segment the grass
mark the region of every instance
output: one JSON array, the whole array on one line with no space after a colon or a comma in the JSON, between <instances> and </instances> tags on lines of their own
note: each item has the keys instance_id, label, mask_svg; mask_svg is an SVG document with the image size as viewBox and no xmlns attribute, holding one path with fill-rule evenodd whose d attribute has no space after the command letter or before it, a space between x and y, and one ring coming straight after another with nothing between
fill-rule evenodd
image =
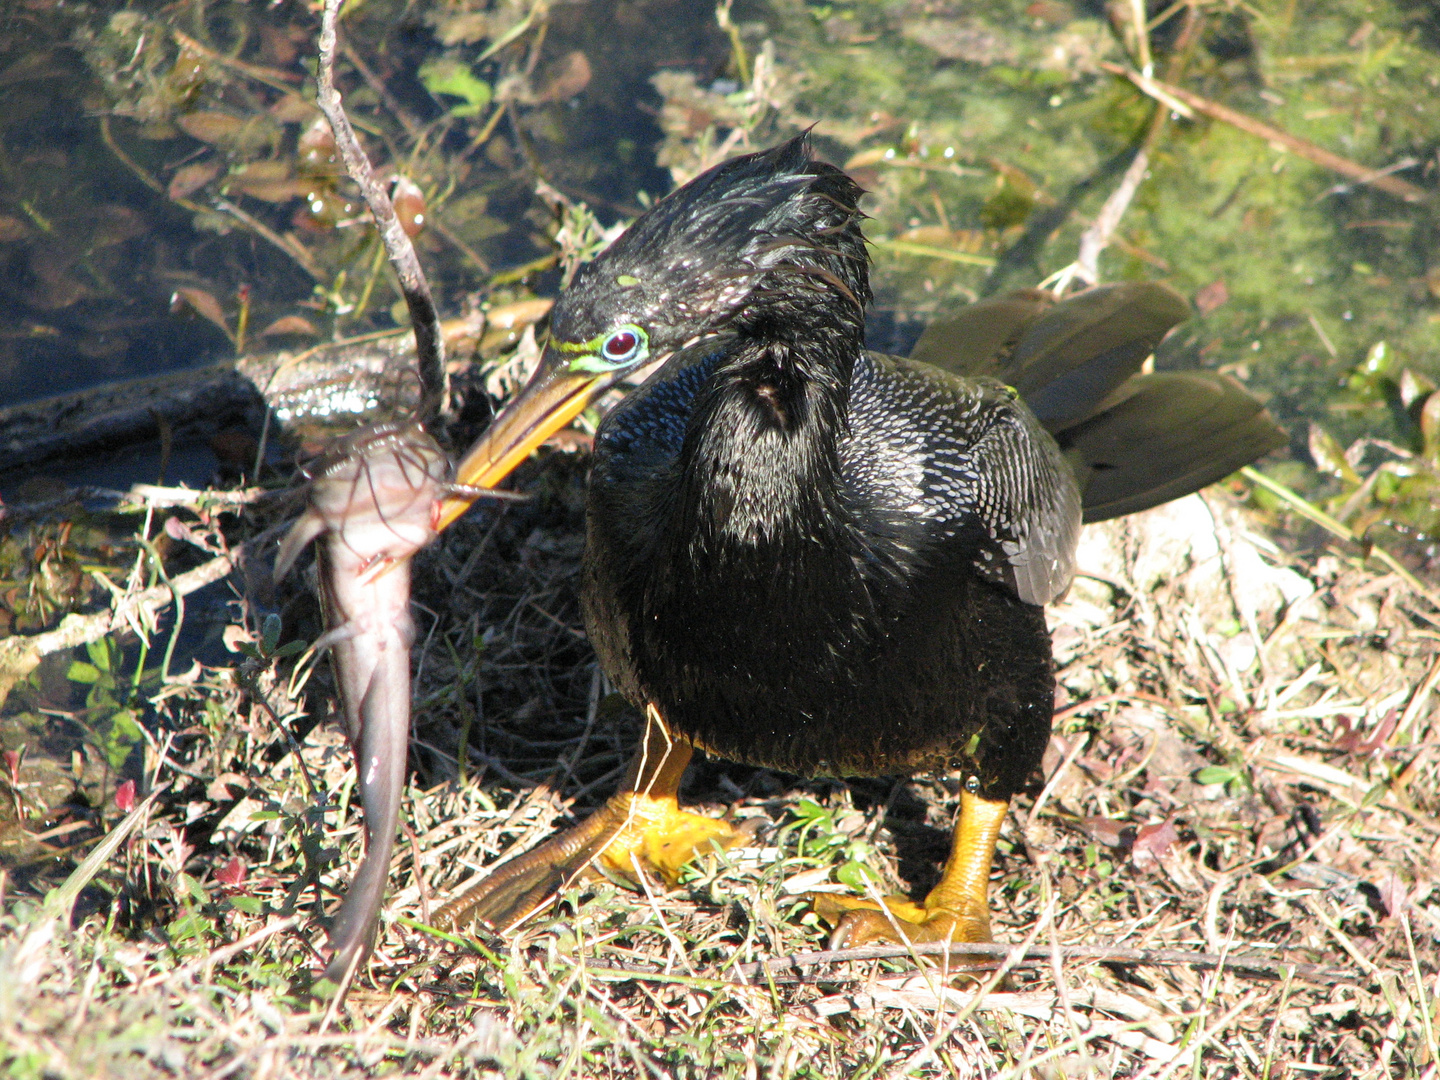
<instances>
[{"instance_id":1,"label":"grass","mask_svg":"<svg viewBox=\"0 0 1440 1080\"><path fill-rule=\"evenodd\" d=\"M432 909L458 886L595 806L612 788L635 737L635 718L598 677L577 617L580 462L555 453L521 479L535 501L471 516L419 565L415 768L380 946L343 1006L309 997L323 912L359 861L360 833L348 747L328 721L304 732L329 706L328 672L288 653L250 611L251 656L174 676L150 698L139 803L110 784L89 809L26 804L25 762L8 786L32 838L66 819L83 824L8 870L0 919L0 1059L12 1076L909 1076L1378 1077L1435 1075L1440 916L1437 887L1436 614L1394 575L1372 574L1355 554L1291 530L1292 555L1267 538L1273 523L1222 492L1089 530L1076 588L1052 613L1062 693L1047 767L1006 824L992 892L998 938L1055 948L1018 966L1013 989L977 1000L972 984L912 958L844 959L768 972L758 962L823 949L826 934L805 896L815 888L923 892L935 879L959 796L958 776L814 783L714 761L693 769L684 796L708 812L763 820L755 845L699 864L675 892L587 883L507 937L446 938L425 929ZM282 607L287 636L314 636L314 604L299 590ZM1064 957L1065 947L1142 949L1140 963ZM114 851L77 868L76 860L106 834ZM1286 963L1321 964L1325 977L1288 972Z\"/></svg>"}]
</instances>

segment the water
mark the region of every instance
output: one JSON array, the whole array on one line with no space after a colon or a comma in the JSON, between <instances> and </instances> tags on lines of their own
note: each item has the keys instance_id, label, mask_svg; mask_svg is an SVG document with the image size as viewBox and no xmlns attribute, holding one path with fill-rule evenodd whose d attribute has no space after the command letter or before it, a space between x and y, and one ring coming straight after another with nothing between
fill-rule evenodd
<instances>
[{"instance_id":1,"label":"water","mask_svg":"<svg viewBox=\"0 0 1440 1080\"><path fill-rule=\"evenodd\" d=\"M1142 58L1094 4L1013 1L738 3L723 26L710 2L594 2L533 9L525 2L363 0L346 19L341 83L375 164L411 175L425 192L432 225L418 241L443 311L555 292L556 196L592 207L601 225L627 217L729 148L766 145L812 125L817 152L846 166L869 189L877 300L871 344L902 353L934 312L1001 289L1033 285L1074 258L1079 235L1117 184L1154 115L1154 103L1101 65L1131 66ZM0 404L211 361L243 348L262 351L394 326L397 293L332 168L304 139L314 115L306 73L317 23L307 4L227 1L93 5L27 0L0 16ZM1220 369L1248 383L1292 433L1291 455L1266 467L1317 496L1344 498L1378 468L1393 472L1352 510L1358 524L1397 524L1411 541L1427 543L1440 425L1423 412L1440 372L1440 282L1434 201L1405 202L1229 124L1199 116L1173 120L1151 150L1151 168L1099 265L1106 279L1163 279L1197 302L1197 316L1161 348L1159 366ZM1316 13L1279 0L1212 15L1184 49L1179 15L1152 30L1155 74L1359 164L1433 191L1440 147L1440 24L1430 6L1402 1L1333 4ZM215 462L199 444L173 459L187 477L207 477ZM103 462L107 482L123 483L124 462ZM133 479L156 480L151 461L137 462ZM436 62L463 79L438 80Z\"/></svg>"}]
</instances>

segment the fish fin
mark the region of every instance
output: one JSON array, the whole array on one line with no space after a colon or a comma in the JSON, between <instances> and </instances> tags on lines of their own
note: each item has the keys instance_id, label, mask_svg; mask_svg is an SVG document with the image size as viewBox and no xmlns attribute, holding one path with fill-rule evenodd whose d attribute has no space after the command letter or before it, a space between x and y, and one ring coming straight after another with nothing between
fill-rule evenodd
<instances>
[{"instance_id":1,"label":"fish fin","mask_svg":"<svg viewBox=\"0 0 1440 1080\"><path fill-rule=\"evenodd\" d=\"M278 582L284 578L306 546L325 531L325 522L320 514L307 509L291 527L281 541L276 555L274 567L274 579Z\"/></svg>"}]
</instances>

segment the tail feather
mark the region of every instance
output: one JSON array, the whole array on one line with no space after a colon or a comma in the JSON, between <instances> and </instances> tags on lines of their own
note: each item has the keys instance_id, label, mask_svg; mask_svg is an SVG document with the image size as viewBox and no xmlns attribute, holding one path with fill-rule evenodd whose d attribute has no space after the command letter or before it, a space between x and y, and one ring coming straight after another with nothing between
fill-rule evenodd
<instances>
[{"instance_id":1,"label":"tail feather","mask_svg":"<svg viewBox=\"0 0 1440 1080\"><path fill-rule=\"evenodd\" d=\"M911 350L910 357L963 377L986 376L1003 380L1001 371L1021 340L1036 322L1056 304L1053 294L1042 290L1025 289L979 301L930 323Z\"/></svg>"},{"instance_id":2,"label":"tail feather","mask_svg":"<svg viewBox=\"0 0 1440 1080\"><path fill-rule=\"evenodd\" d=\"M1129 283L1092 289L1055 306L1026 333L1000 377L1017 391L1040 420L1052 433L1093 416L1111 394L1137 372L1172 327L1191 317L1188 303L1171 289L1155 283Z\"/></svg>"},{"instance_id":3,"label":"tail feather","mask_svg":"<svg viewBox=\"0 0 1440 1080\"><path fill-rule=\"evenodd\" d=\"M1083 521L1096 522L1142 510L1196 491L1285 444L1287 438L1255 398L1229 377L1199 372L1172 372L1134 376L1095 416L1055 434L1081 486Z\"/></svg>"},{"instance_id":4,"label":"tail feather","mask_svg":"<svg viewBox=\"0 0 1440 1080\"><path fill-rule=\"evenodd\" d=\"M1139 374L1142 364L1170 329L1190 316L1189 304L1176 292L1157 283L1126 283L1099 287L1055 303L1046 292L1026 290L983 301L930 325L917 343L911 356L963 377L989 376L1014 388L1064 450L1082 491L1085 522L1099 521L1144 509L1198 490L1285 443L1286 437L1251 395L1231 379L1203 372Z\"/></svg>"}]
</instances>

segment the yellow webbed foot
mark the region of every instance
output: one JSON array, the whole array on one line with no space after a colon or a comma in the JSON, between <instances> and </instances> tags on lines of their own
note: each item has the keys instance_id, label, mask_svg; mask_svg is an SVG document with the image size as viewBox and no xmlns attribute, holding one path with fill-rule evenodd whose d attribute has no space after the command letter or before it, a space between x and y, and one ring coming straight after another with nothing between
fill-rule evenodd
<instances>
[{"instance_id":1,"label":"yellow webbed foot","mask_svg":"<svg viewBox=\"0 0 1440 1080\"><path fill-rule=\"evenodd\" d=\"M677 885L683 867L702 855L748 843L749 833L724 821L681 810L674 796L658 798L623 791L615 796L601 813L610 813L622 823L611 839L595 857L594 864L599 871L626 884L637 885L636 868L657 873L671 886Z\"/></svg>"},{"instance_id":2,"label":"yellow webbed foot","mask_svg":"<svg viewBox=\"0 0 1440 1080\"><path fill-rule=\"evenodd\" d=\"M1009 802L985 799L967 792L961 795L961 814L954 833L952 848L940 881L920 905L901 897L885 897L883 908L872 900L823 894L815 899L815 911L835 928L831 941L831 949L851 948L877 942L902 943L992 943L987 892L994 848ZM976 962L993 959L989 954L975 955Z\"/></svg>"},{"instance_id":3,"label":"yellow webbed foot","mask_svg":"<svg viewBox=\"0 0 1440 1080\"><path fill-rule=\"evenodd\" d=\"M988 943L992 941L988 909L957 911L915 903L902 896L885 897L883 906L867 899L821 894L814 900L814 910L834 928L830 943L832 949L852 948L874 943Z\"/></svg>"},{"instance_id":4,"label":"yellow webbed foot","mask_svg":"<svg viewBox=\"0 0 1440 1080\"><path fill-rule=\"evenodd\" d=\"M596 872L632 885L639 884L637 872L654 871L673 887L685 865L699 855L747 843L752 834L729 823L679 809L676 794L682 774L693 752L689 743L671 736L653 708L648 715L645 739L619 791L585 821L498 868L482 882L446 903L433 920L440 929L457 929L477 921L499 930L512 928L574 881Z\"/></svg>"}]
</instances>

